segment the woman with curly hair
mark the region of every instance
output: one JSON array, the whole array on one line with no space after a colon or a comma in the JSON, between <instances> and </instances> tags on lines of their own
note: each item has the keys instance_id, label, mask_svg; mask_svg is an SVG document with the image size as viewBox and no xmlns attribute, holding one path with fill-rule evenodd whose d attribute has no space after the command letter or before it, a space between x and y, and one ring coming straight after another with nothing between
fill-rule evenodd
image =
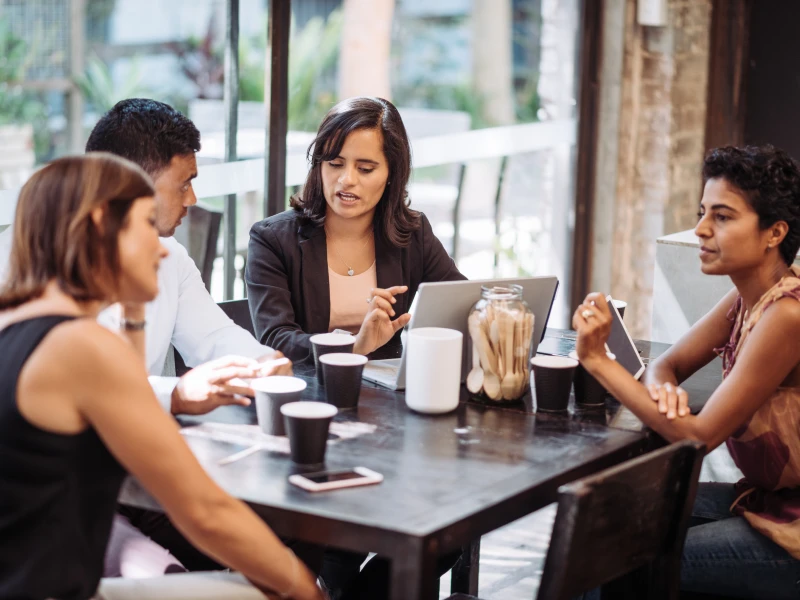
<instances>
[{"instance_id":1,"label":"woman with curly hair","mask_svg":"<svg viewBox=\"0 0 800 600\"><path fill-rule=\"evenodd\" d=\"M780 149L768 146L714 149L706 156L703 172L705 184L695 232L700 240L700 266L703 274L728 276L736 287L667 352L648 366L644 386L633 379L622 366L607 358L604 346L612 322L602 294L590 294L574 313L573 326L578 331L577 352L582 364L621 402L650 427L670 441L693 439L705 443L710 450L725 442L744 478L736 484L700 483L683 552L681 588L689 592L749 598L800 598L800 342L800 269L792 265L800 245L800 171L796 162ZM723 381L698 415L688 414L686 393L677 385L719 355L723 361Z\"/></svg>"}]
</instances>

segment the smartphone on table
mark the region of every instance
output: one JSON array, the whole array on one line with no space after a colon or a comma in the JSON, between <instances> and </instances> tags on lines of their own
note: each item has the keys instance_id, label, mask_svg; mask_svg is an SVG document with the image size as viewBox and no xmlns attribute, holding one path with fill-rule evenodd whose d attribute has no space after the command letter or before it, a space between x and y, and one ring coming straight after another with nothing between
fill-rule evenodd
<instances>
[{"instance_id":1,"label":"smartphone on table","mask_svg":"<svg viewBox=\"0 0 800 600\"><path fill-rule=\"evenodd\" d=\"M384 480L382 475L364 467L356 467L352 469L318 472L303 474L294 474L289 477L289 482L305 490L312 492L328 491L343 488L375 484L379 483Z\"/></svg>"}]
</instances>

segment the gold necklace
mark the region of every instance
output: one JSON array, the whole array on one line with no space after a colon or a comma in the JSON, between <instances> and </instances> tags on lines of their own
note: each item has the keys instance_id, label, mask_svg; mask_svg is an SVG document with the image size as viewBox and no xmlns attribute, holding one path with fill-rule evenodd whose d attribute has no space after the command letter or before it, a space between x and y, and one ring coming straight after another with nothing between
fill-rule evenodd
<instances>
[{"instance_id":1,"label":"gold necklace","mask_svg":"<svg viewBox=\"0 0 800 600\"><path fill-rule=\"evenodd\" d=\"M337 256L341 261L347 268L347 273L350 277L354 276L355 272L353 268L345 261L334 244L333 239L328 233L327 228L325 228L326 236L330 238L331 244ZM366 241L359 251L359 255L363 251L373 234L371 230L366 237Z\"/></svg>"}]
</instances>

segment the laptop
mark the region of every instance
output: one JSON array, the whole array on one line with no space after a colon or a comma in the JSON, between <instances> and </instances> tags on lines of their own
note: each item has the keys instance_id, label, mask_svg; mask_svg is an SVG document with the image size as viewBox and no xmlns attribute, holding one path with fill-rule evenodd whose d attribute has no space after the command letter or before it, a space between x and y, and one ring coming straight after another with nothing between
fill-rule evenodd
<instances>
[{"instance_id":1,"label":"laptop","mask_svg":"<svg viewBox=\"0 0 800 600\"><path fill-rule=\"evenodd\" d=\"M422 327L442 327L461 331L465 337L462 352L462 383L466 378L470 364L468 360L468 316L472 307L481 297L481 287L520 285L523 289L523 299L534 314L534 329L531 347L531 356L535 354L539 343L544 335L558 285L558 279L554 276L438 282L424 283L420 285L410 310L412 317L406 329ZM404 341L402 358L368 361L363 370L363 379L394 390L405 390L406 343Z\"/></svg>"}]
</instances>

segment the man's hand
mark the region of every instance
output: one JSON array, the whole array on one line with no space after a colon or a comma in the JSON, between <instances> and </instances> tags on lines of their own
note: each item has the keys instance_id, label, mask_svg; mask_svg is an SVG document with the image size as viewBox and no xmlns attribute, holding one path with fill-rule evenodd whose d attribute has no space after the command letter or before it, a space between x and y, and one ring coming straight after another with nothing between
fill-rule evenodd
<instances>
[{"instance_id":1,"label":"man's hand","mask_svg":"<svg viewBox=\"0 0 800 600\"><path fill-rule=\"evenodd\" d=\"M191 370L180 378L172 394L171 412L176 415L180 414L199 415L205 414L220 406L235 404L235 405L248 406L251 400L245 396L253 391L242 382L231 382L235 378L246 379L260 376L261 370L259 362L254 359L235 356L228 356L205 363Z\"/></svg>"},{"instance_id":2,"label":"man's hand","mask_svg":"<svg viewBox=\"0 0 800 600\"><path fill-rule=\"evenodd\" d=\"M259 364L259 376L283 375L288 376L293 376L292 362L288 359L279 351L274 350L256 359Z\"/></svg>"},{"instance_id":3,"label":"man's hand","mask_svg":"<svg viewBox=\"0 0 800 600\"><path fill-rule=\"evenodd\" d=\"M661 384L651 383L646 386L653 401L658 403L658 408L660 413L665 415L668 420L673 420L678 416L682 417L691 414L688 405L688 394L680 387L668 382Z\"/></svg>"}]
</instances>

